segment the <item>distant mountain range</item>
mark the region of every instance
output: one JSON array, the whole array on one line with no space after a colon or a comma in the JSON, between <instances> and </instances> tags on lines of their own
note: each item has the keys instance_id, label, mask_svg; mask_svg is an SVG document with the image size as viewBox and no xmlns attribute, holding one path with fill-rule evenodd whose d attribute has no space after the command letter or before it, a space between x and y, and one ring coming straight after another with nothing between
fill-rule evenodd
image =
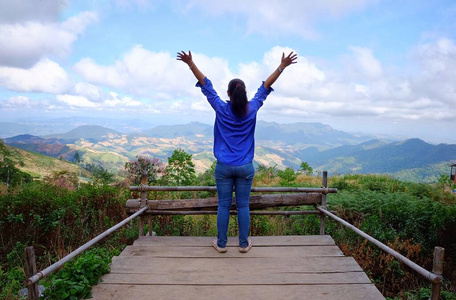
<instances>
[{"instance_id":1,"label":"distant mountain range","mask_svg":"<svg viewBox=\"0 0 456 300\"><path fill-rule=\"evenodd\" d=\"M66 117L64 118L58 118L42 120L36 119L38 120L32 119L15 122L0 122L0 137L2 139L24 134L43 136L58 134L72 130L85 125L96 125L111 129L128 134L145 130L154 127L156 124L146 121L134 118L122 119L97 118L83 117Z\"/></svg>"},{"instance_id":2,"label":"distant mountain range","mask_svg":"<svg viewBox=\"0 0 456 300\"><path fill-rule=\"evenodd\" d=\"M327 125L316 123L277 124L259 121L256 127L256 163L279 168L291 167L297 170L302 162L306 162L316 170L327 170L331 173L345 174L350 173L385 173L401 179L426 182L435 181L440 174L449 172L447 165L450 160L456 159L456 145L449 144L431 145L419 139L400 140L380 139L366 135L355 135L336 130ZM85 163L99 164L113 171L121 171L125 162L140 155L161 158L165 163L172 152L177 148L181 148L192 154L198 171L202 172L212 164L213 127L204 123L193 122L185 125L158 126L151 129L138 130L127 134L101 126L93 125L80 126L62 133L38 136L25 134L4 139L5 143L11 146L73 161L77 151Z\"/></svg>"}]
</instances>

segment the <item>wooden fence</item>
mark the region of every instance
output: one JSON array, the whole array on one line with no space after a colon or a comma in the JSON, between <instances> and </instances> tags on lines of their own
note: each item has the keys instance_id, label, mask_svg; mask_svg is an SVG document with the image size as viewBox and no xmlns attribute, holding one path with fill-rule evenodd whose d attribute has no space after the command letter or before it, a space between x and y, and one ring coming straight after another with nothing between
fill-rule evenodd
<instances>
[{"instance_id":1,"label":"wooden fence","mask_svg":"<svg viewBox=\"0 0 456 300\"><path fill-rule=\"evenodd\" d=\"M327 171L323 173L321 188L275 187L252 187L252 193L262 193L258 195L251 195L250 204L251 215L279 215L316 214L320 215L320 235L325 235L326 218L329 217L347 227L368 240L412 269L432 283L432 294L430 299L439 300L443 270L444 248L435 247L433 268L431 272L426 270L392 249L337 216L326 209L326 195L330 193L337 193L337 189L327 187ZM28 299L38 299L38 281L43 278L60 269L64 264L135 218L140 216L139 235L145 236L145 223L149 224L149 235L152 235L152 215L204 215L217 213L217 198L213 197L200 199L199 198L172 200L151 200L147 198L147 193L168 191L179 192L198 192L203 191L216 192L216 187L191 186L187 187L179 186L168 187L160 186L148 186L147 175L143 174L140 185L130 187L131 191L140 192L140 199L127 199L126 208L131 216L80 247L57 262L42 271L37 272L33 247L26 247L26 260L27 284L29 291ZM315 210L285 211L281 210L275 211L263 209L275 207L303 206L310 205L314 206ZM235 215L235 204L233 203L231 213Z\"/></svg>"}]
</instances>

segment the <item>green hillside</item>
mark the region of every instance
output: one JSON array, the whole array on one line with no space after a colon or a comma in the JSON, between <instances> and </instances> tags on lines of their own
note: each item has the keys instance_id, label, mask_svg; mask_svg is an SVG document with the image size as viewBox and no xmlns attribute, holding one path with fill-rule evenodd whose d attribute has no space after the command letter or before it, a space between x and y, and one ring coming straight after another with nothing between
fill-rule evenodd
<instances>
[{"instance_id":1,"label":"green hillside","mask_svg":"<svg viewBox=\"0 0 456 300\"><path fill-rule=\"evenodd\" d=\"M15 157L19 158L24 164L23 166L17 166L20 170L29 174L36 179L42 179L48 176L50 176L55 172L66 171L70 173L79 174L80 170L84 177L90 177L90 173L75 164L38 153L34 152L31 152L16 148L8 146L8 147Z\"/></svg>"},{"instance_id":2,"label":"green hillside","mask_svg":"<svg viewBox=\"0 0 456 300\"><path fill-rule=\"evenodd\" d=\"M418 182L436 182L440 175L448 172L446 163L456 158L456 145L450 144L433 145L418 139L411 139L400 141L381 140L366 136L356 136L332 129L330 126L318 123L306 123L284 124L258 122L256 133L255 163L279 169L291 168L298 170L302 162L307 162L317 173L326 170L333 174L386 174L399 179ZM196 122L184 125L158 126L141 134L128 135L100 126L81 126L66 133L45 138L29 135L21 135L5 139L6 144L19 148L73 161L77 151L85 163L99 165L110 172L118 174L122 172L124 163L139 156L157 158L166 163L167 159L175 149L180 148L193 155L197 173L202 173L209 168L214 159L212 155L213 141L212 126Z\"/></svg>"}]
</instances>

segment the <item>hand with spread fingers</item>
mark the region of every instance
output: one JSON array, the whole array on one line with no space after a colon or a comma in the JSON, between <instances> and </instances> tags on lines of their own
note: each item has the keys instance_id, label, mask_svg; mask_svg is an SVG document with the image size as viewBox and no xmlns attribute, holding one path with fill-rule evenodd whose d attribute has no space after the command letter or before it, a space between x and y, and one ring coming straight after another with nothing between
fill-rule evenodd
<instances>
[{"instance_id":1,"label":"hand with spread fingers","mask_svg":"<svg viewBox=\"0 0 456 300\"><path fill-rule=\"evenodd\" d=\"M187 64L194 75L197 79L199 83L203 85L206 84L204 80L205 76L198 68L193 61L191 51L188 51L188 54L183 51L177 53L177 57L176 59L181 61Z\"/></svg>"},{"instance_id":2,"label":"hand with spread fingers","mask_svg":"<svg viewBox=\"0 0 456 300\"><path fill-rule=\"evenodd\" d=\"M182 61L190 66L191 66L192 62L193 63L191 51L190 52L189 50L187 55L184 51L180 51L182 52L177 53L177 60L181 60Z\"/></svg>"},{"instance_id":3,"label":"hand with spread fingers","mask_svg":"<svg viewBox=\"0 0 456 300\"><path fill-rule=\"evenodd\" d=\"M285 53L283 53L281 62L281 66L284 68L292 64L298 63L297 62L297 55L295 52L293 55L293 51L286 57L285 58Z\"/></svg>"},{"instance_id":4,"label":"hand with spread fingers","mask_svg":"<svg viewBox=\"0 0 456 300\"><path fill-rule=\"evenodd\" d=\"M284 52L282 55L281 62L279 66L266 80L264 84L265 88L269 89L271 86L278 78L284 70L284 69L292 64L298 63L297 62L297 58L298 58L297 54L292 51L287 57Z\"/></svg>"}]
</instances>

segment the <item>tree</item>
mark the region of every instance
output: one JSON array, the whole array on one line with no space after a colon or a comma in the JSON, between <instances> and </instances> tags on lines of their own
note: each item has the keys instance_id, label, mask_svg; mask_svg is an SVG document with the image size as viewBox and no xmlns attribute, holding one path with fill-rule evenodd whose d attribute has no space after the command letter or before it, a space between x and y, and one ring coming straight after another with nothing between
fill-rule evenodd
<instances>
[{"instance_id":1,"label":"tree","mask_svg":"<svg viewBox=\"0 0 456 300\"><path fill-rule=\"evenodd\" d=\"M100 165L95 165L90 169L93 169L89 172L91 172L95 183L97 184L101 184L103 185L111 183L114 181L114 174L109 172Z\"/></svg>"},{"instance_id":2,"label":"tree","mask_svg":"<svg viewBox=\"0 0 456 300\"><path fill-rule=\"evenodd\" d=\"M268 185L277 174L277 165L272 166L268 167L262 164L259 164L257 170L256 178L257 176L258 180L260 180L264 181Z\"/></svg>"},{"instance_id":3,"label":"tree","mask_svg":"<svg viewBox=\"0 0 456 300\"><path fill-rule=\"evenodd\" d=\"M15 166L24 166L24 164L20 158L14 156L13 154L3 142L4 141L0 140L0 181L6 183L6 186L13 185L17 185L24 181L27 182L33 181L31 175L21 171L20 169Z\"/></svg>"},{"instance_id":4,"label":"tree","mask_svg":"<svg viewBox=\"0 0 456 300\"><path fill-rule=\"evenodd\" d=\"M164 177L165 182L172 184L181 185L190 185L194 184L196 178L195 171L195 166L192 160L192 155L188 153L184 150L179 148L172 153L171 157L168 157L168 165L167 165Z\"/></svg>"},{"instance_id":5,"label":"tree","mask_svg":"<svg viewBox=\"0 0 456 300\"><path fill-rule=\"evenodd\" d=\"M66 170L63 170L59 171L53 171L52 175L46 176L44 179L45 182L52 185L69 190L74 190L76 186L77 188L78 182L78 177L76 173L73 173Z\"/></svg>"},{"instance_id":6,"label":"tree","mask_svg":"<svg viewBox=\"0 0 456 300\"><path fill-rule=\"evenodd\" d=\"M80 157L79 153L77 152L79 151L77 151L74 156L74 160L76 164L79 164L81 160Z\"/></svg>"},{"instance_id":7,"label":"tree","mask_svg":"<svg viewBox=\"0 0 456 300\"><path fill-rule=\"evenodd\" d=\"M218 161L214 161L209 169L208 169L203 173L197 176L197 185L206 186L216 186L215 175L215 169L217 162Z\"/></svg>"},{"instance_id":8,"label":"tree","mask_svg":"<svg viewBox=\"0 0 456 300\"><path fill-rule=\"evenodd\" d=\"M163 163L157 158L150 159L142 156L137 156L137 159L125 163L124 167L128 174L128 178L131 182L136 184L140 184L142 174L145 170L147 172L148 180L148 185L154 185L158 180L159 176L163 173L164 169Z\"/></svg>"},{"instance_id":9,"label":"tree","mask_svg":"<svg viewBox=\"0 0 456 300\"><path fill-rule=\"evenodd\" d=\"M313 171L313 168L311 167L310 166L307 162L302 162L300 166L300 169L297 171L300 173L308 175L312 175Z\"/></svg>"},{"instance_id":10,"label":"tree","mask_svg":"<svg viewBox=\"0 0 456 300\"><path fill-rule=\"evenodd\" d=\"M288 167L284 170L280 170L278 171L278 175L281 179L280 184L283 185L287 185L294 181L295 180L297 176L295 172L292 168Z\"/></svg>"}]
</instances>

